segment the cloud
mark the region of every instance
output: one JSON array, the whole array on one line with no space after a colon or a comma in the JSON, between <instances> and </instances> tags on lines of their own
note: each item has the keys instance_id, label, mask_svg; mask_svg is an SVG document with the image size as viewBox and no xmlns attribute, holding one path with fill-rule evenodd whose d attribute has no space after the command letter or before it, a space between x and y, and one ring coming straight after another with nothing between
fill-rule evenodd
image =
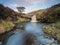
<instances>
[{"instance_id":1,"label":"cloud","mask_svg":"<svg viewBox=\"0 0 60 45\"><path fill-rule=\"evenodd\" d=\"M49 0L10 0L9 1L21 6L26 6L33 5L37 3L45 3L49 1ZM54 1L52 0L50 0L50 1Z\"/></svg>"},{"instance_id":2,"label":"cloud","mask_svg":"<svg viewBox=\"0 0 60 45\"><path fill-rule=\"evenodd\" d=\"M12 2L9 6L11 8L15 10L16 11L17 11L16 7L21 6L26 7L26 12L30 12L34 10L38 10L39 9L35 7L38 7L35 5L39 3L40 4L44 4L49 1L49 0L11 0L9 1ZM52 1L54 0L50 0L51 1ZM13 4L12 5L12 3L13 3Z\"/></svg>"},{"instance_id":3,"label":"cloud","mask_svg":"<svg viewBox=\"0 0 60 45\"><path fill-rule=\"evenodd\" d=\"M1 3L2 1L4 5L5 2L6 6L7 6L15 10L16 11L17 11L16 7L21 6L25 7L26 8L26 12L30 12L36 10L43 8L45 8L51 5L52 4L57 3L57 0L0 0ZM58 0L58 2L59 2L59 1Z\"/></svg>"}]
</instances>

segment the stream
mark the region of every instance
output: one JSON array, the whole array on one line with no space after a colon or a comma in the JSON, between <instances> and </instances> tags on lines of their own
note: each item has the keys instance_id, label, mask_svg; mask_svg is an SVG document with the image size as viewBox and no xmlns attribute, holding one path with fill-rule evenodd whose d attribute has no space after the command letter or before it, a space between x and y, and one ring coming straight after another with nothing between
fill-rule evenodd
<instances>
[{"instance_id":1,"label":"stream","mask_svg":"<svg viewBox=\"0 0 60 45\"><path fill-rule=\"evenodd\" d=\"M39 44L47 45L48 43L52 45L55 45L51 43L54 43L54 39L53 38L49 39L44 36L44 33L42 29L43 24L36 22L29 22L22 25L24 25L24 30L19 30L17 27L17 32L16 32L7 39L7 41L6 45L33 45L29 43L35 42L32 44L35 45L41 45ZM18 24L17 26L18 28L20 24Z\"/></svg>"}]
</instances>

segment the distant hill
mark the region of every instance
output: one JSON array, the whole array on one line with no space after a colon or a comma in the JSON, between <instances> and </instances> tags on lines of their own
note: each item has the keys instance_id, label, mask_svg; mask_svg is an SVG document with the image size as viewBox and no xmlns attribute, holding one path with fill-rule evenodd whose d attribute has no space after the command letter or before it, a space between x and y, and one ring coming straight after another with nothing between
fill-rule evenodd
<instances>
[{"instance_id":1,"label":"distant hill","mask_svg":"<svg viewBox=\"0 0 60 45\"><path fill-rule=\"evenodd\" d=\"M60 3L58 4L57 4L49 8L40 10L35 11L28 14L28 15L32 16L30 15L37 15L37 20L41 22L49 22L47 23L53 22L60 21Z\"/></svg>"},{"instance_id":2,"label":"distant hill","mask_svg":"<svg viewBox=\"0 0 60 45\"><path fill-rule=\"evenodd\" d=\"M17 19L16 16L19 15L18 13L8 7L6 7L1 4L0 5L0 21L1 19L4 20L11 20L12 21Z\"/></svg>"},{"instance_id":3,"label":"distant hill","mask_svg":"<svg viewBox=\"0 0 60 45\"><path fill-rule=\"evenodd\" d=\"M0 4L0 21L4 20L5 21L17 21L18 20L23 21L21 20L25 21L25 17L22 16L27 14L21 13L16 12L8 7L3 6L5 5Z\"/></svg>"},{"instance_id":4,"label":"distant hill","mask_svg":"<svg viewBox=\"0 0 60 45\"><path fill-rule=\"evenodd\" d=\"M52 22L60 21L60 3L55 5L54 5L49 8L45 9L43 9L31 12L27 14L21 13L16 12L8 7L6 7L1 4L0 5L0 21L3 20L14 21L18 20L22 21L26 21L27 20L28 21L29 19L29 22L32 16L33 15L37 15L37 20L41 22L49 22L47 23Z\"/></svg>"}]
</instances>

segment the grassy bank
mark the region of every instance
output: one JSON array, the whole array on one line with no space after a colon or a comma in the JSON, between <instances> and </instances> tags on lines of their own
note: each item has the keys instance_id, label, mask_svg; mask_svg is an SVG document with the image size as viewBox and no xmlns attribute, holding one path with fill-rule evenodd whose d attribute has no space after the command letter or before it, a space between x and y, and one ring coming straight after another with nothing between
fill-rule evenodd
<instances>
[{"instance_id":1,"label":"grassy bank","mask_svg":"<svg viewBox=\"0 0 60 45\"><path fill-rule=\"evenodd\" d=\"M3 33L12 29L14 25L14 23L9 21L2 21L0 24L0 33Z\"/></svg>"},{"instance_id":2,"label":"grassy bank","mask_svg":"<svg viewBox=\"0 0 60 45\"><path fill-rule=\"evenodd\" d=\"M44 33L45 32L46 37L51 38L53 38L58 41L59 44L60 42L60 22L56 22L56 23L44 25L43 28Z\"/></svg>"}]
</instances>

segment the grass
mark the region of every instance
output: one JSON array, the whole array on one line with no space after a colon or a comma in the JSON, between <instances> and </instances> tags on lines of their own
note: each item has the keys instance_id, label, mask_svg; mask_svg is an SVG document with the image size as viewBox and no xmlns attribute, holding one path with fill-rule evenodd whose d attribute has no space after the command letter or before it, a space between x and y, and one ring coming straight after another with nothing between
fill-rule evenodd
<instances>
[{"instance_id":1,"label":"grass","mask_svg":"<svg viewBox=\"0 0 60 45\"><path fill-rule=\"evenodd\" d=\"M60 28L60 22L56 22L55 25L56 28Z\"/></svg>"},{"instance_id":2,"label":"grass","mask_svg":"<svg viewBox=\"0 0 60 45\"><path fill-rule=\"evenodd\" d=\"M0 24L0 30L1 32L4 31L2 32L8 31L12 29L14 25L12 22L4 21L1 23Z\"/></svg>"},{"instance_id":3,"label":"grass","mask_svg":"<svg viewBox=\"0 0 60 45\"><path fill-rule=\"evenodd\" d=\"M50 24L43 26L43 31L45 32L45 36L49 38L53 38L52 37L56 39L58 41L59 40L60 41L60 22L57 22L53 24ZM60 43L60 42L59 42L59 43Z\"/></svg>"}]
</instances>

